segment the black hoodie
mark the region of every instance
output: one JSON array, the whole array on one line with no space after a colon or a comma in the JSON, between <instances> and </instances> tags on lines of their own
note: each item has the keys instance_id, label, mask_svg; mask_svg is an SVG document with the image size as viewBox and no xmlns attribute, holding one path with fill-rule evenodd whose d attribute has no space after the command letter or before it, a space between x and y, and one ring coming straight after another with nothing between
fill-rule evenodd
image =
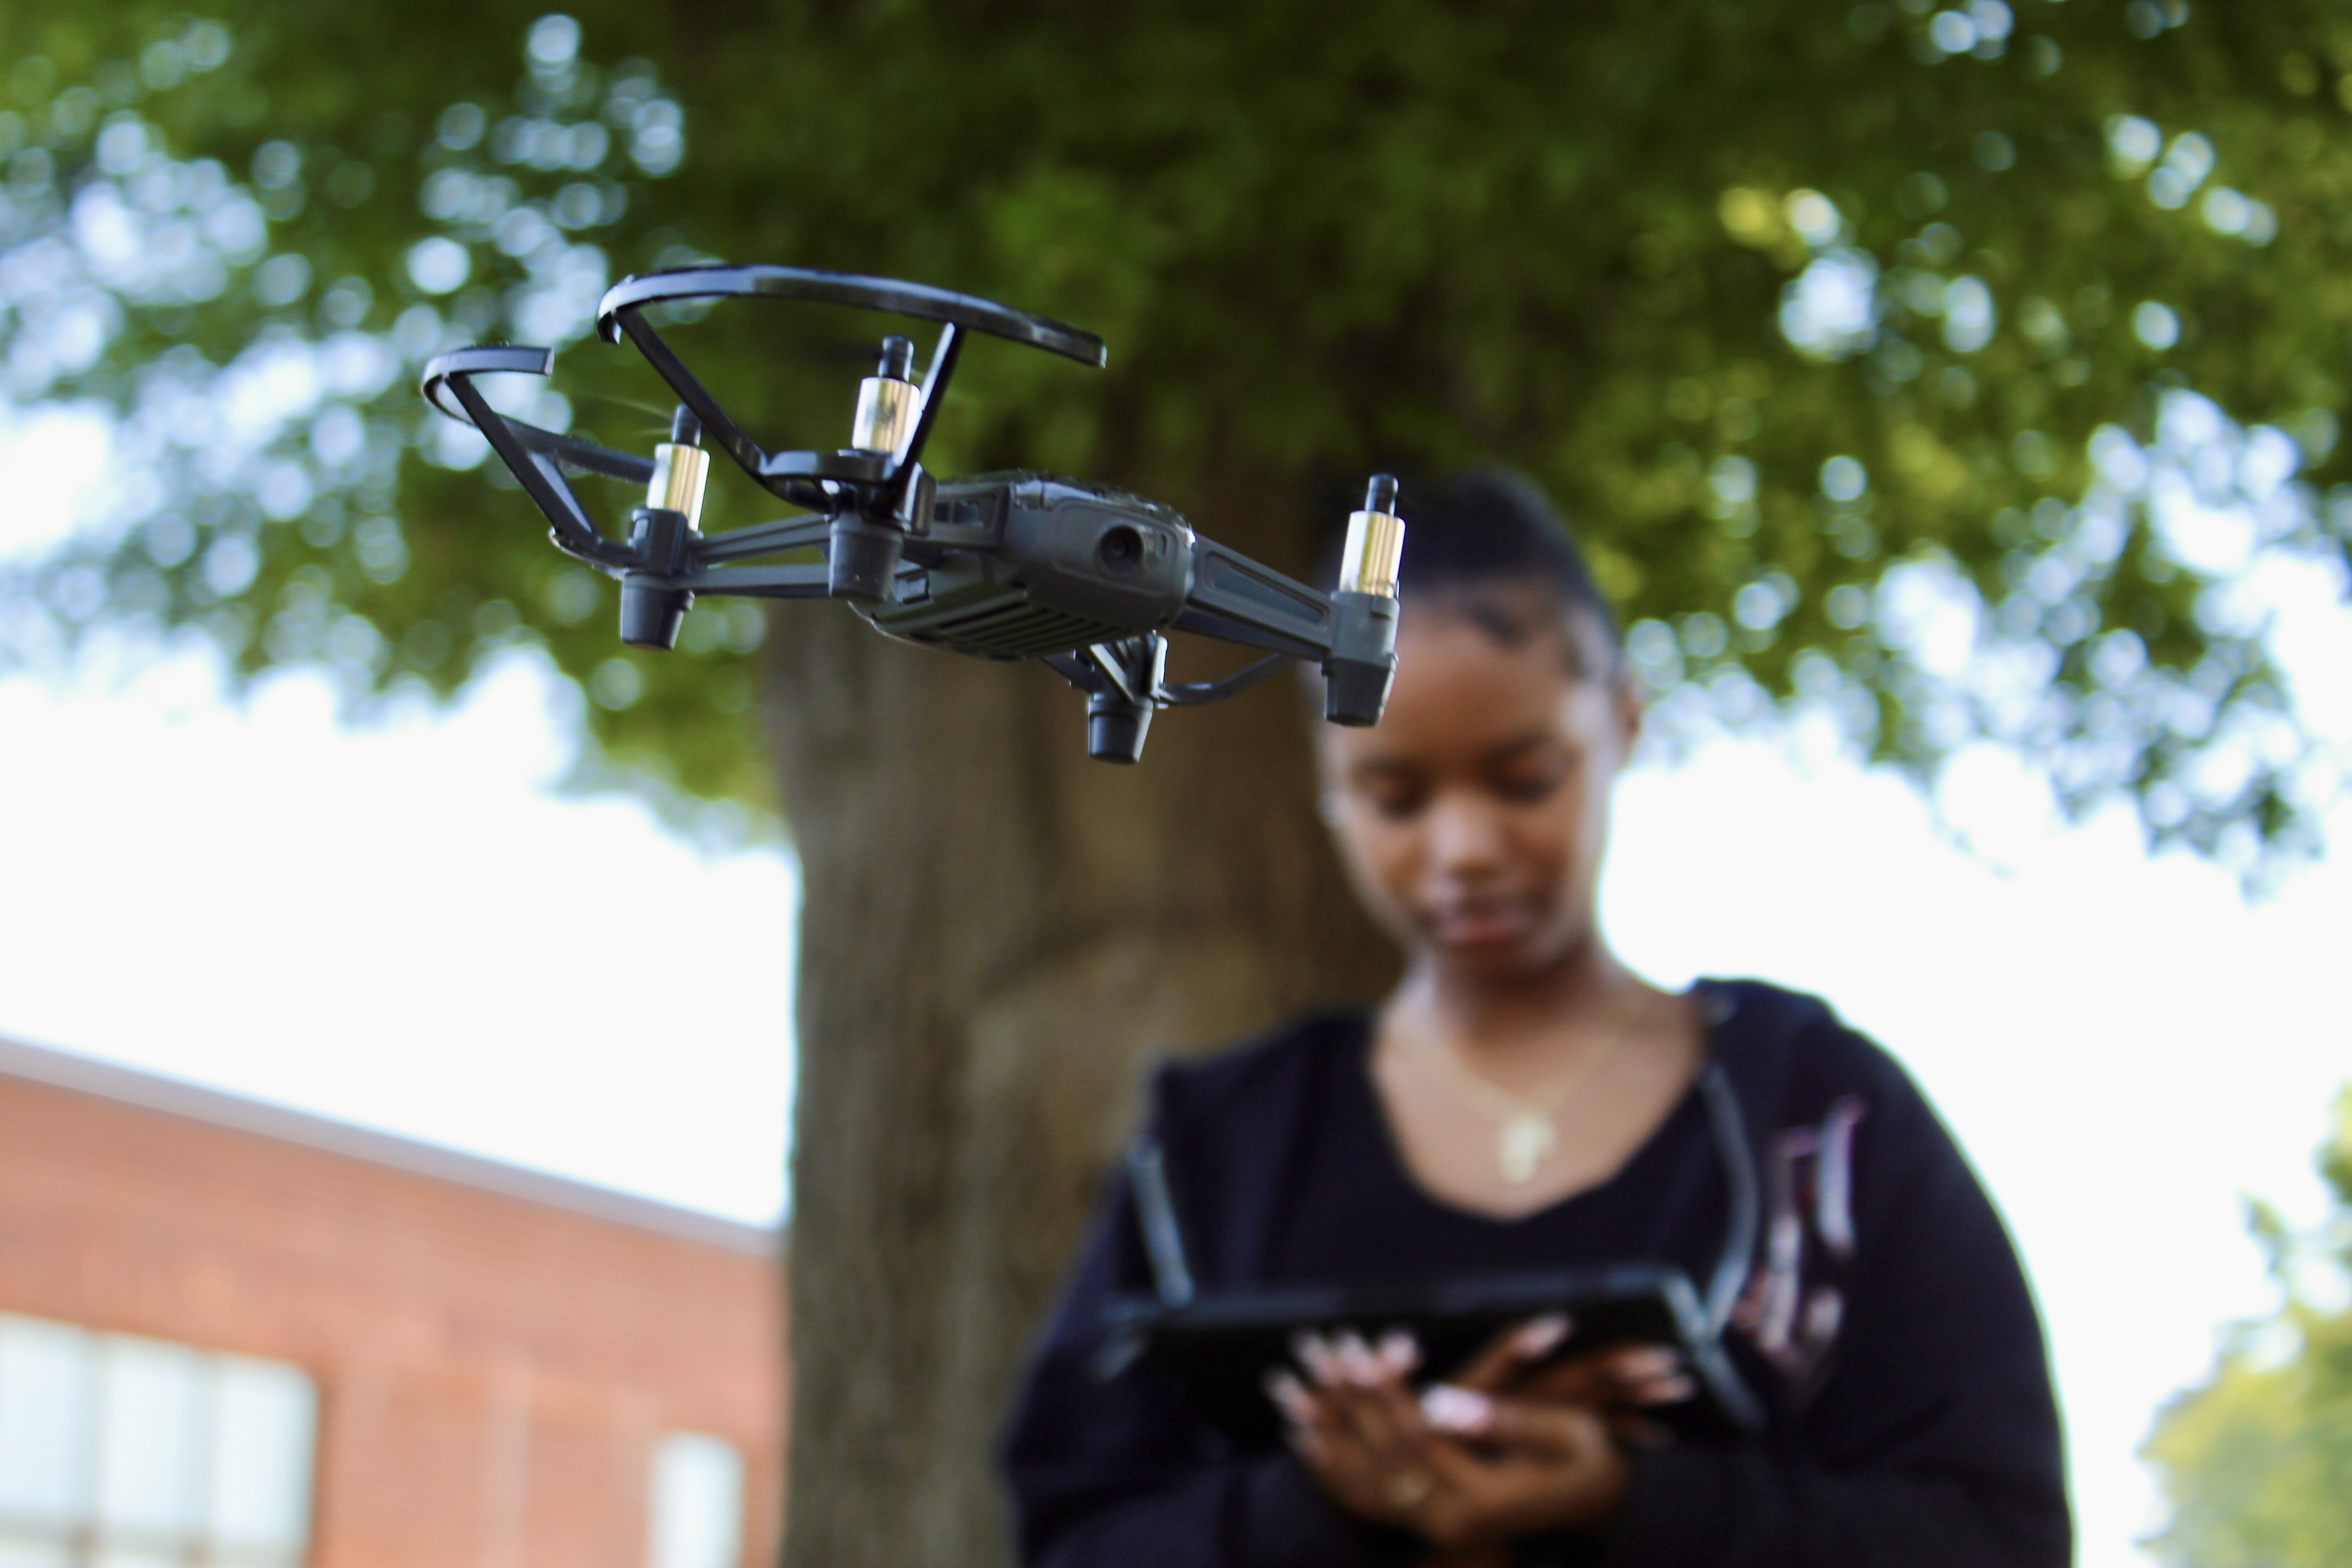
<instances>
[{"instance_id":1,"label":"black hoodie","mask_svg":"<svg viewBox=\"0 0 2352 1568\"><path fill-rule=\"evenodd\" d=\"M1559 1532L1517 1542L1514 1562L1530 1568L1591 1564L1743 1568L2063 1568L2072 1554L2058 1421L2033 1302L2003 1226L1950 1137L1901 1068L1815 999L1752 982L1705 982L1708 1056L1736 1100L1762 1204L1756 1247L1726 1339L1735 1365L1769 1411L1757 1438L1635 1450L1632 1487L1618 1518L1599 1535ZM1229 1053L1159 1069L1146 1133L1159 1143L1199 1291L1639 1260L1679 1264L1704 1289L1720 1261L1732 1209L1719 1133L1710 1131L1708 1097L1695 1089L1612 1181L1515 1222L1491 1220L1433 1200L1407 1176L1369 1077L1370 1019L1355 1013L1313 1016ZM1033 1568L1395 1568L1430 1551L1418 1538L1340 1515L1286 1449L1236 1452L1154 1367L1138 1363L1105 1382L1092 1371L1110 1297L1148 1294L1152 1281L1131 1191L1115 1182L1019 1398L1004 1447L1024 1562Z\"/></svg>"}]
</instances>

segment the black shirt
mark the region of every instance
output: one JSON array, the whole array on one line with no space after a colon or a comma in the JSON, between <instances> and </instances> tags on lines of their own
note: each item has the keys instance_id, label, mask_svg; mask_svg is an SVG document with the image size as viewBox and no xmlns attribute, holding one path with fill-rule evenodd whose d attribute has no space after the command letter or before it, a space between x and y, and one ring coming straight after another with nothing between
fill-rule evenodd
<instances>
[{"instance_id":1,"label":"black shirt","mask_svg":"<svg viewBox=\"0 0 2352 1568\"><path fill-rule=\"evenodd\" d=\"M2057 1420L2034 1307L2001 1224L1947 1132L1897 1065L1812 999L1753 983L1706 983L1707 1050L1736 1094L1765 1207L1758 1244L1727 1339L1734 1361L1769 1414L1756 1439L1639 1450L1625 1508L1601 1536L1564 1532L1519 1542L1520 1563L1766 1568L2060 1568L2072 1555ZM1640 1259L1677 1263L1705 1286L1725 1241L1729 1204L1722 1157L1699 1094L1688 1095L1612 1180L1514 1222L1481 1217L1431 1198L1406 1172L1369 1075L1370 1019L1360 1013L1314 1016L1222 1057L1160 1068L1150 1114L1200 1290ZM1341 1516L1286 1449L1234 1452L1158 1370L1139 1363L1104 1381L1091 1371L1109 1297L1147 1292L1151 1279L1130 1192L1115 1183L1013 1413L1005 1449L1025 1563L1045 1568L1384 1568L1423 1554L1423 1542Z\"/></svg>"},{"instance_id":2,"label":"black shirt","mask_svg":"<svg viewBox=\"0 0 2352 1568\"><path fill-rule=\"evenodd\" d=\"M1517 1219L1498 1219L1454 1206L1427 1194L1405 1166L1370 1074L1369 1020L1360 1015L1336 1016L1306 1030L1322 1047L1311 1050L1305 1099L1319 1110L1300 1131L1300 1153L1274 1236L1265 1277L1268 1281L1328 1281L1370 1284L1437 1274L1481 1274L1637 1258L1677 1263L1695 1279L1705 1280L1722 1240L1723 1189L1703 1105L1696 1092L1687 1094L1613 1179Z\"/></svg>"}]
</instances>

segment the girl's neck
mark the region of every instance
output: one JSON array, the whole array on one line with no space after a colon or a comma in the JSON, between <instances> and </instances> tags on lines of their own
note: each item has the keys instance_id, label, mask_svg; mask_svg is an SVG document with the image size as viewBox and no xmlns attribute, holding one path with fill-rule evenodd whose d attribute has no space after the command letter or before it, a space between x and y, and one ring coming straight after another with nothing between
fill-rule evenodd
<instances>
[{"instance_id":1,"label":"girl's neck","mask_svg":"<svg viewBox=\"0 0 2352 1568\"><path fill-rule=\"evenodd\" d=\"M1649 989L1618 961L1597 934L1540 971L1505 979L1464 973L1425 953L1416 955L1390 1007L1465 1054L1502 1057L1559 1046L1565 1039L1608 1028L1629 1005L1638 1005Z\"/></svg>"}]
</instances>

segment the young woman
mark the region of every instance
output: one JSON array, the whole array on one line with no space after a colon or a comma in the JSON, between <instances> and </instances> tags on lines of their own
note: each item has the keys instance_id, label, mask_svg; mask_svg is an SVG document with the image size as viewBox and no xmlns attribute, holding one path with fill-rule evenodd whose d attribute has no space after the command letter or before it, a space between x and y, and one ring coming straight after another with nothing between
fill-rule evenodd
<instances>
[{"instance_id":1,"label":"young woman","mask_svg":"<svg viewBox=\"0 0 2352 1568\"><path fill-rule=\"evenodd\" d=\"M1897 1065L1814 999L1746 981L1662 992L1617 962L1596 922L1595 897L1613 788L1642 723L1612 616L1566 531L1529 486L1482 474L1409 498L1398 672L1385 719L1371 731L1319 730L1328 813L1358 890L1410 955L1404 980L1378 1010L1310 1016L1230 1053L1160 1070L1147 1127L1201 1294L1286 1283L1389 1281L1644 1259L1679 1266L1710 1295L1730 1360L1767 1417L1750 1438L1668 1443L1641 1412L1693 1396L1689 1372L1655 1349L1619 1348L1553 1363L1560 1321L1529 1321L1440 1384L1423 1386L1411 1342L1302 1341L1300 1373L1270 1382L1288 1438L1251 1452L1197 1416L1180 1387L1148 1362L1105 1375L1106 1302L1153 1288L1131 1182L1112 1192L1013 1415L1006 1454L1024 1561L1034 1568L1462 1568L1589 1563L1778 1568L2062 1568L2072 1557L2057 1421L2035 1310L2003 1227L1944 1128Z\"/></svg>"}]
</instances>

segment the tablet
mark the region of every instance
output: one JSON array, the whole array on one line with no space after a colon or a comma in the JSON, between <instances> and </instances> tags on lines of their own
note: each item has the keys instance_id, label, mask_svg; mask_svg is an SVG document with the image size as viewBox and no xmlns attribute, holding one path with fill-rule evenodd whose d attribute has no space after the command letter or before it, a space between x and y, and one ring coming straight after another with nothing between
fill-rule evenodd
<instances>
[{"instance_id":1,"label":"tablet","mask_svg":"<svg viewBox=\"0 0 2352 1568\"><path fill-rule=\"evenodd\" d=\"M1648 1408L1645 1414L1680 1436L1730 1436L1759 1428L1763 1415L1708 1329L1701 1300L1685 1273L1666 1265L1624 1264L1577 1269L1464 1277L1372 1287L1292 1286L1203 1297L1179 1308L1137 1296L1114 1299L1108 1310L1110 1331L1105 1371L1114 1371L1138 1356L1173 1377L1202 1416L1244 1450L1279 1442L1283 1424L1264 1385L1269 1372L1297 1369L1291 1346L1298 1332L1353 1331L1370 1342L1399 1329L1414 1336L1423 1353L1417 1383L1442 1381L1508 1327L1548 1313L1566 1313L1571 1329L1550 1360L1630 1342L1679 1350L1690 1368L1697 1392L1686 1402Z\"/></svg>"}]
</instances>

